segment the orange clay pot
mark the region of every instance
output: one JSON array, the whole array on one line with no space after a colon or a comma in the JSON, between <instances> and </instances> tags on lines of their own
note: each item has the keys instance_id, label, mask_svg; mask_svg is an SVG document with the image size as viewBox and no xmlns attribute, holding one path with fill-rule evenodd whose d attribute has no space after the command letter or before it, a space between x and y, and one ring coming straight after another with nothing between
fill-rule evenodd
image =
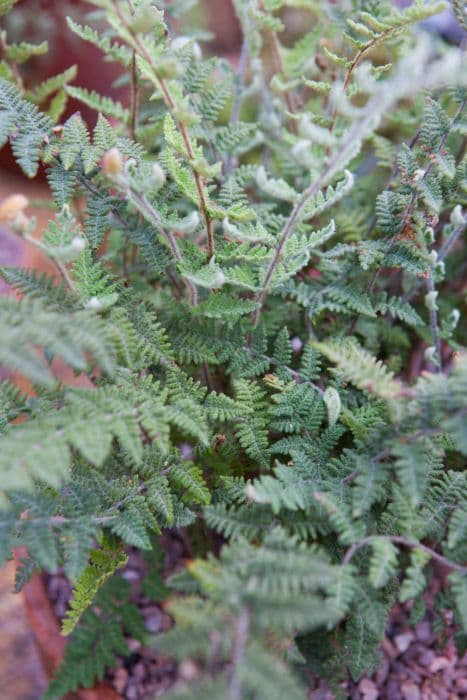
<instances>
[{"instance_id":1,"label":"orange clay pot","mask_svg":"<svg viewBox=\"0 0 467 700\"><path fill-rule=\"evenodd\" d=\"M65 653L66 641L61 634L58 620L48 598L43 578L40 574L35 574L25 586L21 592L30 626L45 670L48 676L51 676L60 663ZM100 682L91 689L83 689L67 695L65 700L122 700L121 696L106 682ZM15 552L15 561L17 565L20 559L25 553L25 549L19 548Z\"/></svg>"}]
</instances>

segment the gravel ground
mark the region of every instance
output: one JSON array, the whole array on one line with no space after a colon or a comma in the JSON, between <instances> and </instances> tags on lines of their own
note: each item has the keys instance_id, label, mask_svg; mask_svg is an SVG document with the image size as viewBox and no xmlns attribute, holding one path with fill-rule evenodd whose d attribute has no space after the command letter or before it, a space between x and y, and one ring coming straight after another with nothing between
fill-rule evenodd
<instances>
[{"instance_id":1,"label":"gravel ground","mask_svg":"<svg viewBox=\"0 0 467 700\"><path fill-rule=\"evenodd\" d=\"M443 586L440 578L433 581L425 596L426 611L424 618L415 625L410 624L411 603L396 606L392 612L380 650L381 662L377 671L370 677L364 677L357 684L350 681L342 685L344 693L352 700L455 700L467 697L467 653L459 657L453 639L455 632L452 622L452 613L447 610L440 615L434 612L435 595ZM198 675L200 671L193 662L188 661L178 666L169 659L160 657L136 640L129 640L131 656L119 660L118 668L109 673L108 678L115 689L127 700L147 700L163 696L168 688ZM161 607L140 594L140 584L146 565L139 554L131 552L123 576L132 583L133 598L140 608L148 630L153 634L162 633L172 625L171 619ZM64 615L70 593L69 584L62 575L48 578L49 595L59 618ZM187 554L183 541L177 537L167 536L165 542L165 569L167 573L174 571ZM316 679L310 691L310 700L333 700L334 696L324 681Z\"/></svg>"}]
</instances>

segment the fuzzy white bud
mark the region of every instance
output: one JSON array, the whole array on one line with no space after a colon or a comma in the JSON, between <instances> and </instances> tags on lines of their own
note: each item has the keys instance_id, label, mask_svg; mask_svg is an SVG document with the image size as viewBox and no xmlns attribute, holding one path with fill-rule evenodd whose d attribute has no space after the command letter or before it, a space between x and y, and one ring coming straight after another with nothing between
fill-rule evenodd
<instances>
[{"instance_id":1,"label":"fuzzy white bud","mask_svg":"<svg viewBox=\"0 0 467 700\"><path fill-rule=\"evenodd\" d=\"M432 250L429 255L430 258L433 265L435 265L437 261L438 257L438 254L436 250Z\"/></svg>"},{"instance_id":2,"label":"fuzzy white bud","mask_svg":"<svg viewBox=\"0 0 467 700\"><path fill-rule=\"evenodd\" d=\"M438 291L432 291L425 295L425 305L429 310L433 311L437 311L438 307L436 302L438 295Z\"/></svg>"},{"instance_id":3,"label":"fuzzy white bud","mask_svg":"<svg viewBox=\"0 0 467 700\"><path fill-rule=\"evenodd\" d=\"M157 161L152 166L152 185L155 191L159 191L164 185L166 181L166 173Z\"/></svg>"},{"instance_id":4,"label":"fuzzy white bud","mask_svg":"<svg viewBox=\"0 0 467 700\"><path fill-rule=\"evenodd\" d=\"M73 251L79 252L83 251L86 247L87 246L87 242L85 238L81 236L75 236L71 241L70 245Z\"/></svg>"},{"instance_id":5,"label":"fuzzy white bud","mask_svg":"<svg viewBox=\"0 0 467 700\"><path fill-rule=\"evenodd\" d=\"M0 222L14 222L23 215L23 211L29 204L28 198L22 194L14 194L5 198L0 205Z\"/></svg>"},{"instance_id":6,"label":"fuzzy white bud","mask_svg":"<svg viewBox=\"0 0 467 700\"><path fill-rule=\"evenodd\" d=\"M198 228L200 221L200 217L198 211L193 211L187 216L181 220L176 223L174 227L178 230L185 233L193 233Z\"/></svg>"},{"instance_id":7,"label":"fuzzy white bud","mask_svg":"<svg viewBox=\"0 0 467 700\"><path fill-rule=\"evenodd\" d=\"M457 326L461 316L460 311L456 308L454 308L451 312L449 316L449 321L451 330L454 330Z\"/></svg>"},{"instance_id":8,"label":"fuzzy white bud","mask_svg":"<svg viewBox=\"0 0 467 700\"><path fill-rule=\"evenodd\" d=\"M103 170L108 176L113 177L117 176L122 172L124 165L123 158L118 148L114 147L107 151L104 155L102 159L102 166Z\"/></svg>"},{"instance_id":9,"label":"fuzzy white bud","mask_svg":"<svg viewBox=\"0 0 467 700\"><path fill-rule=\"evenodd\" d=\"M246 492L248 500L254 502L257 500L257 496L256 491L252 483L248 481L246 488Z\"/></svg>"},{"instance_id":10,"label":"fuzzy white bud","mask_svg":"<svg viewBox=\"0 0 467 700\"><path fill-rule=\"evenodd\" d=\"M93 296L87 301L85 305L85 309L89 310L98 311L102 309L102 305L99 299L95 296Z\"/></svg>"},{"instance_id":11,"label":"fuzzy white bud","mask_svg":"<svg viewBox=\"0 0 467 700\"><path fill-rule=\"evenodd\" d=\"M426 361L431 363L437 365L436 349L434 346L430 346L425 349L424 353L424 357Z\"/></svg>"},{"instance_id":12,"label":"fuzzy white bud","mask_svg":"<svg viewBox=\"0 0 467 700\"><path fill-rule=\"evenodd\" d=\"M455 226L460 226L466 224L466 220L463 214L461 205L459 203L452 211L450 217L450 223Z\"/></svg>"},{"instance_id":13,"label":"fuzzy white bud","mask_svg":"<svg viewBox=\"0 0 467 700\"><path fill-rule=\"evenodd\" d=\"M417 168L414 174L413 179L416 182L421 180L425 176L426 172L424 169L419 168L418 170Z\"/></svg>"},{"instance_id":14,"label":"fuzzy white bud","mask_svg":"<svg viewBox=\"0 0 467 700\"><path fill-rule=\"evenodd\" d=\"M326 405L328 414L328 421L330 426L333 426L337 421L339 417L341 410L341 401L340 396L338 392L335 388L331 387L327 387L323 395L323 399Z\"/></svg>"}]
</instances>

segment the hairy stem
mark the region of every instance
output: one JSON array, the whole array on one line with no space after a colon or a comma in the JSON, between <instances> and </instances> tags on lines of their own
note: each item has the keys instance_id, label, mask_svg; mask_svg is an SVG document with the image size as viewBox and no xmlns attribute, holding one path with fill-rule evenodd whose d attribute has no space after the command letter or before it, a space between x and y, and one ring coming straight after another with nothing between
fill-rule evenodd
<instances>
[{"instance_id":1,"label":"hairy stem","mask_svg":"<svg viewBox=\"0 0 467 700\"><path fill-rule=\"evenodd\" d=\"M390 241L386 255L390 252L400 232L402 232L409 221L414 207L417 202L419 195L419 190L414 190L408 204L403 213L401 224L399 228ZM443 150L452 127L463 112L465 105L465 100L463 100L458 110L453 118L450 126L440 141L437 151L437 153L441 153ZM373 290L376 282L383 268L383 264L374 271L367 288L367 293L370 294ZM422 181L426 181L431 172L434 164L434 160L431 160L423 176Z\"/></svg>"},{"instance_id":2,"label":"hairy stem","mask_svg":"<svg viewBox=\"0 0 467 700\"><path fill-rule=\"evenodd\" d=\"M242 696L242 691L241 680L238 673L238 669L242 666L244 659L246 645L248 640L248 636L250 624L250 615L247 608L243 607L239 614L235 625L234 632L232 652L232 667L229 688L229 700L241 700Z\"/></svg>"},{"instance_id":3,"label":"hairy stem","mask_svg":"<svg viewBox=\"0 0 467 700\"><path fill-rule=\"evenodd\" d=\"M242 93L245 86L246 74L246 70L248 65L249 53L248 44L246 38L244 37L241 49L238 71L235 89L235 95L230 118L230 125L236 124L239 118L242 99ZM232 172L234 164L234 156L230 153L226 159L225 176L229 177Z\"/></svg>"},{"instance_id":4,"label":"hairy stem","mask_svg":"<svg viewBox=\"0 0 467 700\"><path fill-rule=\"evenodd\" d=\"M158 67L155 63L151 55L137 34L132 31L125 21L124 16L120 13L119 15L126 28L131 34L135 51L145 60L152 69L154 74L154 84L160 91L163 97L164 101L177 125L183 140L188 161L192 170L195 181L199 199L200 209L205 222L208 247L208 258L211 259L215 252L215 247L213 229L213 223L207 205L208 197L205 185L205 178L199 174L193 166L193 162L195 158L193 146L189 132L186 126L177 116L176 104L166 80L158 75Z\"/></svg>"},{"instance_id":5,"label":"hairy stem","mask_svg":"<svg viewBox=\"0 0 467 700\"><path fill-rule=\"evenodd\" d=\"M273 257L266 272L265 278L261 289L256 295L255 300L259 305L255 311L253 317L254 327L258 323L267 292L273 276L281 259L284 248L295 226L298 222L303 211L309 200L315 196L321 188L332 169L331 162L327 167L303 193L300 199L294 207L280 235L278 244Z\"/></svg>"},{"instance_id":6,"label":"hairy stem","mask_svg":"<svg viewBox=\"0 0 467 700\"><path fill-rule=\"evenodd\" d=\"M430 330L432 338L432 342L436 352L434 364L437 372L442 371L441 342L439 332L437 311L435 301L430 306L429 310ZM434 296L435 288L432 271L430 271L429 276L426 281L426 285L428 293Z\"/></svg>"},{"instance_id":7,"label":"hairy stem","mask_svg":"<svg viewBox=\"0 0 467 700\"><path fill-rule=\"evenodd\" d=\"M282 57L280 44L276 32L270 29L265 30L271 49L275 75L284 75L285 69ZM284 95L285 100L288 111L293 116L297 110L296 98L294 93L290 90L285 90ZM297 122L293 118L289 120L291 129L293 133L297 133ZM260 0L259 7L264 11L263 3Z\"/></svg>"},{"instance_id":8,"label":"hairy stem","mask_svg":"<svg viewBox=\"0 0 467 700\"><path fill-rule=\"evenodd\" d=\"M453 247L461 236L467 225L467 220L455 228L439 249L437 257L437 262L442 262L448 255ZM402 300L404 303L410 301L417 293L424 284L426 282L422 279L420 279L403 295Z\"/></svg>"},{"instance_id":9,"label":"hairy stem","mask_svg":"<svg viewBox=\"0 0 467 700\"><path fill-rule=\"evenodd\" d=\"M153 224L167 244L176 262L182 262L182 257L177 242L172 232L164 229L159 214L145 196L137 193L132 190L128 193L131 200L140 211ZM190 304L192 306L197 306L197 291L195 285L188 280L184 279L184 283L188 291Z\"/></svg>"}]
</instances>

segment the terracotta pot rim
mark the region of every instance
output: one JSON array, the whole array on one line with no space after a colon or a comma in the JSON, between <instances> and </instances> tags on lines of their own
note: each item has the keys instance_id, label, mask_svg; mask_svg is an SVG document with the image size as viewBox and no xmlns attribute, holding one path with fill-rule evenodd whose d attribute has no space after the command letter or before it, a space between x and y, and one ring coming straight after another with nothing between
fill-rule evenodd
<instances>
[{"instance_id":1,"label":"terracotta pot rim","mask_svg":"<svg viewBox=\"0 0 467 700\"><path fill-rule=\"evenodd\" d=\"M21 591L27 616L46 674L49 678L61 662L65 651L66 641L61 634L59 623L47 594L45 583L41 574L36 572ZM92 689L83 689L76 691L70 697L74 697L80 700L122 700L122 696L115 691L107 681L97 683ZM15 562L17 566L24 552L18 549L15 553Z\"/></svg>"}]
</instances>

